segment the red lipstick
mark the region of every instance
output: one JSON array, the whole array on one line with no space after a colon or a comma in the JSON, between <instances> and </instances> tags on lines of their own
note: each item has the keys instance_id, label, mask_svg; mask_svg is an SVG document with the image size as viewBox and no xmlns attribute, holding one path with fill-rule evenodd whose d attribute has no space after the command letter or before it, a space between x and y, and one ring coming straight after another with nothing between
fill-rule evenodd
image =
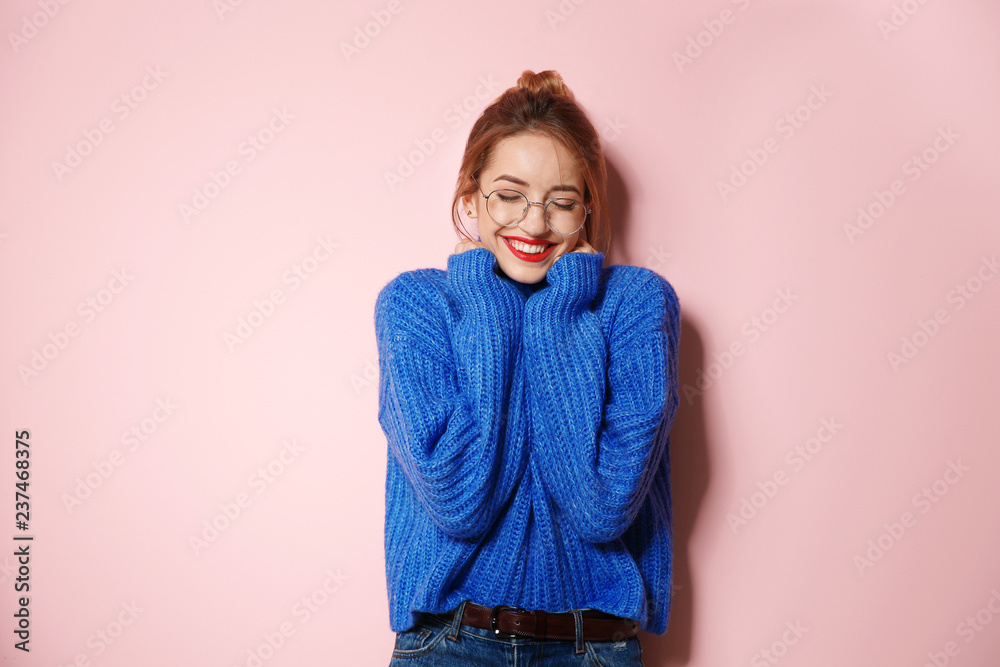
<instances>
[{"instance_id":1,"label":"red lipstick","mask_svg":"<svg viewBox=\"0 0 1000 667\"><path fill-rule=\"evenodd\" d=\"M516 236L504 236L502 237L506 246L515 257L524 261L536 263L545 260L551 253L556 244L551 242L539 239L532 239ZM543 251L535 253L527 253L517 249L509 241L514 240L533 246L547 246Z\"/></svg>"}]
</instances>

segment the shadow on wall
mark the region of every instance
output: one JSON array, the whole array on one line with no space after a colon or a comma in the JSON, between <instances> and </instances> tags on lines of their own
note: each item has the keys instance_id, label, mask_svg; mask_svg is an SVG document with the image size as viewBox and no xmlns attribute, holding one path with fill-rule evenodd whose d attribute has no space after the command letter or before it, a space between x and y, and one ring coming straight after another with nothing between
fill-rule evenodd
<instances>
[{"instance_id":1,"label":"shadow on wall","mask_svg":"<svg viewBox=\"0 0 1000 667\"><path fill-rule=\"evenodd\" d=\"M621 264L643 266L641 262L632 261L625 249L629 246L628 241L630 230L630 203L628 190L625 182L610 157L606 155L608 213L612 225L613 245L606 258L605 264Z\"/></svg>"},{"instance_id":2,"label":"shadow on wall","mask_svg":"<svg viewBox=\"0 0 1000 667\"><path fill-rule=\"evenodd\" d=\"M682 394L670 436L671 490L674 526L673 567L673 597L667 632L662 636L640 633L644 664L648 667L662 667L688 664L693 631L694 591L692 586L691 567L688 557L688 546L710 478L707 436L702 398L697 398L689 405ZM682 320L679 365L679 386L694 385L697 371L706 363L702 341L697 331L688 321L684 321L682 300Z\"/></svg>"},{"instance_id":3,"label":"shadow on wall","mask_svg":"<svg viewBox=\"0 0 1000 667\"><path fill-rule=\"evenodd\" d=\"M708 450L703 403L699 396L690 405L682 394L670 435L671 490L674 526L673 567L673 599L667 632L662 636L641 632L639 637L643 650L643 663L648 667L663 667L688 664L690 657L693 628L694 594L687 549L710 478ZM607 190L615 241L606 263L643 266L643 260L633 261L626 252L631 224L628 187L610 157L606 156L608 175ZM678 364L679 386L696 386L697 370L705 366L706 360L702 339L684 311L684 294L677 292L681 307L682 323ZM669 269L658 269L658 273L670 280ZM665 217L669 226L669 212Z\"/></svg>"}]
</instances>

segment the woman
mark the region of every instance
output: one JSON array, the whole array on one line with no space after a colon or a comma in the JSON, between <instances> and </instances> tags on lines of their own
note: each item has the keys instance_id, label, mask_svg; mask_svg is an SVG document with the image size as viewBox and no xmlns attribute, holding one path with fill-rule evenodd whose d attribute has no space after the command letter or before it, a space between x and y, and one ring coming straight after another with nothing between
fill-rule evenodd
<instances>
[{"instance_id":1,"label":"woman","mask_svg":"<svg viewBox=\"0 0 1000 667\"><path fill-rule=\"evenodd\" d=\"M664 634L670 606L672 540L669 477L669 432L678 402L676 367L680 314L676 294L668 282L647 268L603 265L612 234L605 210L605 165L598 134L556 72L527 72L483 112L472 129L463 157L452 212L454 226L464 235L457 206L478 223L479 240L463 239L448 258L447 271L424 269L401 273L381 290L374 308L380 367L379 420L388 441L385 548L391 629L397 633L392 665L587 664L642 665L638 629Z\"/></svg>"}]
</instances>

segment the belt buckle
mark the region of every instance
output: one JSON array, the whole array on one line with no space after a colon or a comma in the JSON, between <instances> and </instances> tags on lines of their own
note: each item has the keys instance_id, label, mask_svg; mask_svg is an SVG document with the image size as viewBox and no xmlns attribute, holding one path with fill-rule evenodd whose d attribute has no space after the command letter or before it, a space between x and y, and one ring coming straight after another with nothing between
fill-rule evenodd
<instances>
[{"instance_id":1,"label":"belt buckle","mask_svg":"<svg viewBox=\"0 0 1000 667\"><path fill-rule=\"evenodd\" d=\"M500 611L505 609L520 612L528 612L528 610L515 606L501 605L497 605L492 608L490 615L490 629L496 637L511 638L516 638L520 636L515 633L502 633L498 626L498 615Z\"/></svg>"}]
</instances>

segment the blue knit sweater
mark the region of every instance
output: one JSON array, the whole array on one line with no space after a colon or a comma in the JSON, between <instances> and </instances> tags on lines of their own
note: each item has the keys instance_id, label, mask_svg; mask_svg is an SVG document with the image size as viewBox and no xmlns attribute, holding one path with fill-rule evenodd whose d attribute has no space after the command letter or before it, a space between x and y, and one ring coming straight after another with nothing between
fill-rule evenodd
<instances>
[{"instance_id":1,"label":"blue knit sweater","mask_svg":"<svg viewBox=\"0 0 1000 667\"><path fill-rule=\"evenodd\" d=\"M378 418L388 442L384 547L391 629L397 633L414 625L417 611L447 612L466 599L488 607L500 604L557 612L590 608L637 620L643 630L660 635L666 631L670 605L672 546L671 499L669 480L669 431L678 405L677 356L680 328L680 306L671 284L651 270L632 266L603 266L604 254L568 253L558 258L541 283L521 284L500 273L494 255L483 247L448 257L447 270L423 269L401 273L381 289L374 308L380 370Z\"/></svg>"}]
</instances>

